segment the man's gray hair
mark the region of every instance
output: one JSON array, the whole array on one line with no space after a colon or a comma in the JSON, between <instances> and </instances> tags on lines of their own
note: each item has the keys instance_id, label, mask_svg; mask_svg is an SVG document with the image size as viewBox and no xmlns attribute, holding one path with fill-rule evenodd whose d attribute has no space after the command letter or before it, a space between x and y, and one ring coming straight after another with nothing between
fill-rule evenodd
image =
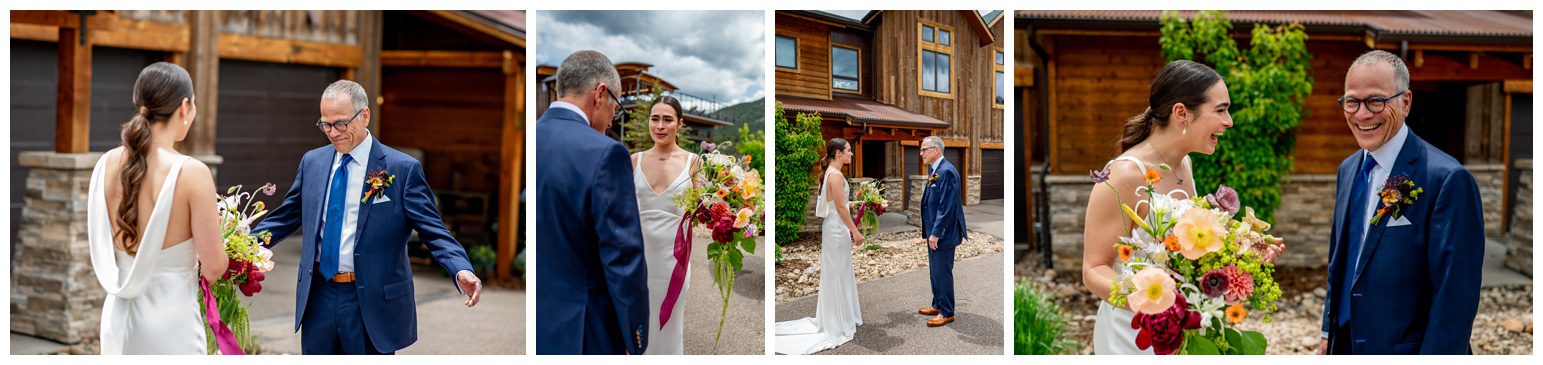
<instances>
[{"instance_id":1,"label":"man's gray hair","mask_svg":"<svg viewBox=\"0 0 1543 365\"><path fill-rule=\"evenodd\" d=\"M593 50L581 50L570 55L559 66L556 74L557 82L557 92L560 97L576 96L602 83L606 83L610 89L620 91L619 87L620 81L619 75L614 66L604 54Z\"/></svg>"},{"instance_id":2,"label":"man's gray hair","mask_svg":"<svg viewBox=\"0 0 1543 365\"><path fill-rule=\"evenodd\" d=\"M364 88L358 83L348 80L338 80L328 86L324 91L322 97L324 100L333 99L345 99L349 100L354 110L358 111L368 107L368 97Z\"/></svg>"},{"instance_id":3,"label":"man's gray hair","mask_svg":"<svg viewBox=\"0 0 1543 365\"><path fill-rule=\"evenodd\" d=\"M1404 61L1397 56L1389 52L1381 50L1373 50L1362 54L1356 59L1350 68L1353 69L1359 67L1382 63L1388 64L1393 69L1395 86L1400 91L1408 91L1410 82L1410 74Z\"/></svg>"},{"instance_id":4,"label":"man's gray hair","mask_svg":"<svg viewBox=\"0 0 1543 365\"><path fill-rule=\"evenodd\" d=\"M923 138L922 143L925 146L930 146L934 147L943 148L944 144L943 140L937 136L928 136Z\"/></svg>"}]
</instances>

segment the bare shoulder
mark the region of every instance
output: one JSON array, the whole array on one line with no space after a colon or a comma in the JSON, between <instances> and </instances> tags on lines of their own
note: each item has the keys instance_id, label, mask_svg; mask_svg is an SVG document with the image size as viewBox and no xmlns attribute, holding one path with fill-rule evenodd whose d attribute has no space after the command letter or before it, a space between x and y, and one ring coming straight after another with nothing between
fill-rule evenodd
<instances>
[{"instance_id":1,"label":"bare shoulder","mask_svg":"<svg viewBox=\"0 0 1543 365\"><path fill-rule=\"evenodd\" d=\"M1144 171L1134 162L1126 160L1115 160L1106 167L1109 172L1109 183L1118 188L1133 188L1141 185L1145 182L1144 177Z\"/></svg>"},{"instance_id":2,"label":"bare shoulder","mask_svg":"<svg viewBox=\"0 0 1543 365\"><path fill-rule=\"evenodd\" d=\"M190 158L183 162L181 173L177 178L179 187L184 186L197 190L213 190L213 182L212 169L204 162L196 158Z\"/></svg>"}]
</instances>

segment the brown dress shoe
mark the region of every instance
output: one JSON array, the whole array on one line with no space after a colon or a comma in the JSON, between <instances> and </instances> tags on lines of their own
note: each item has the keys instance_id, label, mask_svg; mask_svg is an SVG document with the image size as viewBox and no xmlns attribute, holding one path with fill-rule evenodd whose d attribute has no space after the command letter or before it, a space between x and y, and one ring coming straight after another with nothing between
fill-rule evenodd
<instances>
[{"instance_id":1,"label":"brown dress shoe","mask_svg":"<svg viewBox=\"0 0 1543 365\"><path fill-rule=\"evenodd\" d=\"M925 307L918 310L918 314L933 316L931 315L936 315L940 314L940 310L930 307Z\"/></svg>"},{"instance_id":2,"label":"brown dress shoe","mask_svg":"<svg viewBox=\"0 0 1543 365\"><path fill-rule=\"evenodd\" d=\"M939 314L927 321L928 327L937 327L941 326L946 325L954 321L954 317L944 317Z\"/></svg>"}]
</instances>

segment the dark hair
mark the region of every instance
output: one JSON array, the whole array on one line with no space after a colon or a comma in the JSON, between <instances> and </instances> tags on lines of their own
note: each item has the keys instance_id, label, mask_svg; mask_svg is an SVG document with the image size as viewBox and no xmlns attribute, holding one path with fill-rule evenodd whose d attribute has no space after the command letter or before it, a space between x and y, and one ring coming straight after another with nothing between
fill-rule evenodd
<instances>
[{"instance_id":1,"label":"dark hair","mask_svg":"<svg viewBox=\"0 0 1543 365\"><path fill-rule=\"evenodd\" d=\"M837 152L845 150L851 144L843 138L831 138L826 144L826 152L822 159L823 165L820 182L822 187L824 185L827 172L823 171L828 169Z\"/></svg>"},{"instance_id":2,"label":"dark hair","mask_svg":"<svg viewBox=\"0 0 1543 365\"><path fill-rule=\"evenodd\" d=\"M1158 126L1166 127L1170 121L1171 113L1173 105L1181 103L1190 109L1198 111L1198 107L1206 101L1206 90L1221 81L1221 76L1212 68L1203 64L1186 60L1179 60L1167 64L1159 73L1151 84L1147 110L1125 121L1123 133L1119 141L1120 152L1124 152L1147 139Z\"/></svg>"},{"instance_id":3,"label":"dark hair","mask_svg":"<svg viewBox=\"0 0 1543 365\"><path fill-rule=\"evenodd\" d=\"M129 121L123 124L121 134L124 162L119 181L122 188L122 194L117 212L119 217L113 222L116 246L131 255L137 253L140 238L136 226L138 215L137 205L142 183L148 168L147 157L149 153L152 123L165 123L180 107L184 99L191 101L193 90L191 79L186 70L175 64L164 62L157 62L143 69L137 78L133 88L133 100L137 111Z\"/></svg>"},{"instance_id":4,"label":"dark hair","mask_svg":"<svg viewBox=\"0 0 1543 365\"><path fill-rule=\"evenodd\" d=\"M661 95L652 102L654 103L650 105L650 110L655 106L662 103L673 108L675 117L677 121L683 121L683 109L678 99L668 95Z\"/></svg>"}]
</instances>

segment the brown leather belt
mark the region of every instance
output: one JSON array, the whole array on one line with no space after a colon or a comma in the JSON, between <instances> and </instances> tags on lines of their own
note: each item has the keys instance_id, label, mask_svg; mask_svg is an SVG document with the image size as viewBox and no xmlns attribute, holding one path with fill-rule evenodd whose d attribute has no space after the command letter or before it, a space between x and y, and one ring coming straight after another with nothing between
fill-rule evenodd
<instances>
[{"instance_id":1,"label":"brown leather belt","mask_svg":"<svg viewBox=\"0 0 1543 365\"><path fill-rule=\"evenodd\" d=\"M329 280L336 283L351 283L355 281L355 274L351 272L345 272L336 274Z\"/></svg>"}]
</instances>

